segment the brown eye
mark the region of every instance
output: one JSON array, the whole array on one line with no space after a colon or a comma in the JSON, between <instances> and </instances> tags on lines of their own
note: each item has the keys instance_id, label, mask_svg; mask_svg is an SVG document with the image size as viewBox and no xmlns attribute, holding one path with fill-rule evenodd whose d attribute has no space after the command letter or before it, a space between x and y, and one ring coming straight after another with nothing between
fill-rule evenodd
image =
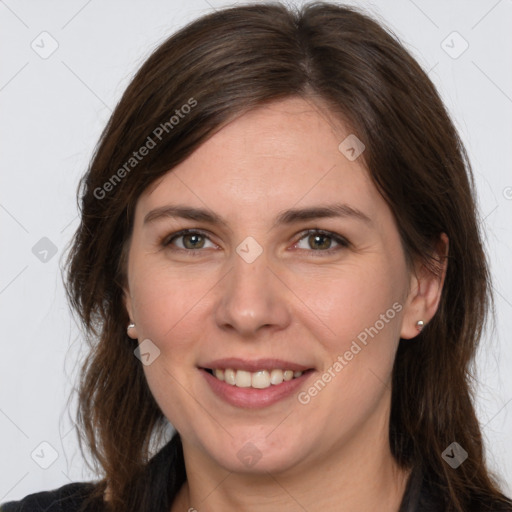
<instances>
[{"instance_id":1,"label":"brown eye","mask_svg":"<svg viewBox=\"0 0 512 512\"><path fill-rule=\"evenodd\" d=\"M202 248L204 245L204 238L202 235L196 234L188 234L186 235L182 235L184 247L188 249L195 249Z\"/></svg>"},{"instance_id":2,"label":"brown eye","mask_svg":"<svg viewBox=\"0 0 512 512\"><path fill-rule=\"evenodd\" d=\"M332 238L328 236L321 234L316 234L308 236L308 242L311 248L316 249L329 249L332 242Z\"/></svg>"},{"instance_id":3,"label":"brown eye","mask_svg":"<svg viewBox=\"0 0 512 512\"><path fill-rule=\"evenodd\" d=\"M209 237L199 231L182 231L166 238L166 239L163 243L164 246L175 246L179 250L190 251L199 250L207 247L205 242L209 241ZM210 242L213 248L215 245Z\"/></svg>"},{"instance_id":4,"label":"brown eye","mask_svg":"<svg viewBox=\"0 0 512 512\"><path fill-rule=\"evenodd\" d=\"M349 242L342 237L334 233L321 231L322 230L310 230L305 233L295 245L298 248L320 253L329 253L338 251L349 246Z\"/></svg>"}]
</instances>

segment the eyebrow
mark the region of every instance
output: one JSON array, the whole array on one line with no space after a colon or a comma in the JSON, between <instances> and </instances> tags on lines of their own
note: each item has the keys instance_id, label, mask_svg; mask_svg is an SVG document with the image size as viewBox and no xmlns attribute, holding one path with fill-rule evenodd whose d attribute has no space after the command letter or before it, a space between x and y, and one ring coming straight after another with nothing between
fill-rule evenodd
<instances>
[{"instance_id":1,"label":"eyebrow","mask_svg":"<svg viewBox=\"0 0 512 512\"><path fill-rule=\"evenodd\" d=\"M346 204L335 203L335 204L296 209L285 210L278 215L273 225L274 228L280 225L290 225L301 221L324 218L352 218L370 225L373 223L369 216L368 216L358 209ZM144 225L162 218L179 218L208 223L214 225L221 225L228 226L227 222L220 216L206 209L177 205L168 205L151 210L144 218Z\"/></svg>"}]
</instances>

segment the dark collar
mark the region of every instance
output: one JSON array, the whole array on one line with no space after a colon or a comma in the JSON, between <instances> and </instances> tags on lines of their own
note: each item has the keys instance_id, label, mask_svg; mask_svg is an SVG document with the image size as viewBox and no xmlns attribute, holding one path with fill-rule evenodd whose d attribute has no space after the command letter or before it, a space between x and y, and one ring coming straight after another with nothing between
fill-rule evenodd
<instances>
[{"instance_id":1,"label":"dark collar","mask_svg":"<svg viewBox=\"0 0 512 512\"><path fill-rule=\"evenodd\" d=\"M444 510L444 506L440 497L429 484L426 473L419 467L415 467L410 474L404 495L398 512L439 512Z\"/></svg>"}]
</instances>

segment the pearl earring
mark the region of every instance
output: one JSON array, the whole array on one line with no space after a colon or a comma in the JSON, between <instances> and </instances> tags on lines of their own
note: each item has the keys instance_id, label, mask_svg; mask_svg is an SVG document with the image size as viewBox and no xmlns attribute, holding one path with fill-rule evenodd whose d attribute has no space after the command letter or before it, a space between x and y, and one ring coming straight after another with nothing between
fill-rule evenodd
<instances>
[{"instance_id":1,"label":"pearl earring","mask_svg":"<svg viewBox=\"0 0 512 512\"><path fill-rule=\"evenodd\" d=\"M127 332L129 332L129 330L135 328L135 323L130 323L127 328Z\"/></svg>"},{"instance_id":2,"label":"pearl earring","mask_svg":"<svg viewBox=\"0 0 512 512\"><path fill-rule=\"evenodd\" d=\"M424 322L421 320L420 320L416 322L416 327L419 333L420 331L421 333L421 329L422 330L424 326Z\"/></svg>"}]
</instances>

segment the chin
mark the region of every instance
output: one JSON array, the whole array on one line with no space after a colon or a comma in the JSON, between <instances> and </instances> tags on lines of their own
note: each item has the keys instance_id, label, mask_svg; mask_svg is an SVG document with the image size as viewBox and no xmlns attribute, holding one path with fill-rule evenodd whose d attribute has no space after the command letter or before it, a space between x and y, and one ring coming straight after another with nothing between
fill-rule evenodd
<instances>
[{"instance_id":1,"label":"chin","mask_svg":"<svg viewBox=\"0 0 512 512\"><path fill-rule=\"evenodd\" d=\"M223 447L218 445L207 450L214 461L228 471L241 474L265 474L270 473L275 474L284 472L296 466L304 456L304 447L302 442L295 442L287 444L272 442L264 438L260 439L243 436L230 441L229 446ZM300 439L300 436L290 436L290 439Z\"/></svg>"}]
</instances>

